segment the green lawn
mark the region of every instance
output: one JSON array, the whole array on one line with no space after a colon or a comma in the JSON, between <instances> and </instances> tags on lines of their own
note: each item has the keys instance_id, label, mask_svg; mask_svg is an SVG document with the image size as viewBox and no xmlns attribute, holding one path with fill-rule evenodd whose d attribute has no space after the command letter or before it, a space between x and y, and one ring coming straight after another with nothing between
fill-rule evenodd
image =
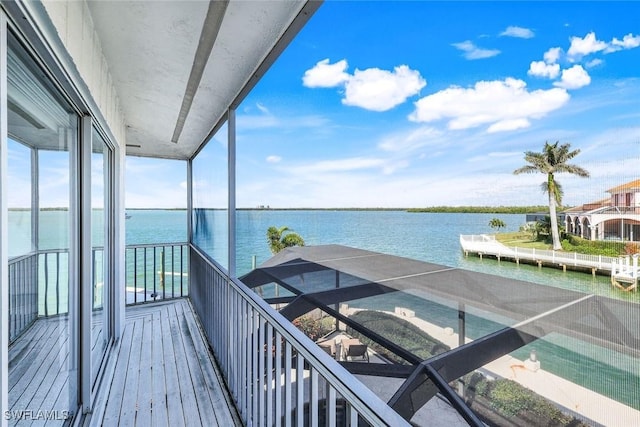
<instances>
[{"instance_id":1,"label":"green lawn","mask_svg":"<svg viewBox=\"0 0 640 427\"><path fill-rule=\"evenodd\" d=\"M567 236L562 242L563 247L562 251L569 252L575 252L585 254L609 256L613 257L628 254L640 253L640 245L636 242L592 241L580 238L576 236ZM522 232L512 232L510 233L497 233L495 236L497 241L507 246L513 247L530 248L545 250L552 250L552 245L541 241L534 241L530 233Z\"/></svg>"},{"instance_id":2,"label":"green lawn","mask_svg":"<svg viewBox=\"0 0 640 427\"><path fill-rule=\"evenodd\" d=\"M515 246L525 248L534 248L536 249L551 250L553 246L542 241L535 241L530 233L522 232L511 232L509 233L498 233L495 235L497 241L507 246Z\"/></svg>"}]
</instances>

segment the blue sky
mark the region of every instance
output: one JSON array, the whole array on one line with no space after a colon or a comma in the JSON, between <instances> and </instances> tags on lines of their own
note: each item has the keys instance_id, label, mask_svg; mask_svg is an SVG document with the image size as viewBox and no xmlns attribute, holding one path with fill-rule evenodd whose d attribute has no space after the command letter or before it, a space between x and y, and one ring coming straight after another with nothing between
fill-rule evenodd
<instances>
[{"instance_id":1,"label":"blue sky","mask_svg":"<svg viewBox=\"0 0 640 427\"><path fill-rule=\"evenodd\" d=\"M512 171L524 164L524 151L540 151L545 141L566 141L583 152L573 161L591 172L589 179L560 175L556 178L565 186L565 204L574 205L603 198L607 189L640 177L640 2L440 2L326 1L237 110L238 207L416 207L442 205L523 205L546 204L546 196L539 190L543 175L513 176ZM152 160L127 158L127 207L186 207L185 162ZM226 193L196 176L196 183L213 195L204 202L222 206L226 200ZM204 151L219 159L225 150L224 135L219 135ZM220 178L225 164L219 161L215 168Z\"/></svg>"},{"instance_id":2,"label":"blue sky","mask_svg":"<svg viewBox=\"0 0 640 427\"><path fill-rule=\"evenodd\" d=\"M639 177L640 160L640 3L525 2L328 2L324 4L238 110L238 206L393 207L448 205L501 205L546 204L546 197L539 188L543 175L514 176L511 171L523 165L523 151L540 151L545 141L561 140L583 151L574 161L591 171L592 179L557 176L565 188L565 203L576 204L604 197L606 189Z\"/></svg>"}]
</instances>

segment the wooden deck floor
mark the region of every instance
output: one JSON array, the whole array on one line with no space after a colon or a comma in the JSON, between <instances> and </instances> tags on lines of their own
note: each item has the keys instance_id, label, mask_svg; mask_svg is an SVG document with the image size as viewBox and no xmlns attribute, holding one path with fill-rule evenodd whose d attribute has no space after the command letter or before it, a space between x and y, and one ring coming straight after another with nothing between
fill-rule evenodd
<instances>
[{"instance_id":1,"label":"wooden deck floor","mask_svg":"<svg viewBox=\"0 0 640 427\"><path fill-rule=\"evenodd\" d=\"M70 372L68 360L69 352L67 316L56 316L48 319L36 320L9 348L9 407L12 412L16 411L22 415L12 415L8 421L8 425L46 425L57 425L62 426L64 422L62 411L69 408L70 394L76 392L69 387L69 378ZM61 419L51 419L45 420L39 415L44 411L57 411Z\"/></svg>"},{"instance_id":2,"label":"wooden deck floor","mask_svg":"<svg viewBox=\"0 0 640 427\"><path fill-rule=\"evenodd\" d=\"M235 411L230 404L200 330L190 304L186 298L127 308L125 330L117 352L115 366L110 384L101 386L103 390L108 390L104 404L104 410L100 421L93 419L91 424L109 426L232 426L238 423Z\"/></svg>"},{"instance_id":3,"label":"wooden deck floor","mask_svg":"<svg viewBox=\"0 0 640 427\"><path fill-rule=\"evenodd\" d=\"M177 299L127 308L125 328L122 339L115 345L97 394L94 415L86 424L101 426L233 426L239 423L235 410L226 395L211 355L206 345L188 299ZM9 348L9 404L11 410L26 411L36 415L40 411L62 410L69 407L69 373L68 364L69 350L66 317L59 317L38 320ZM35 421L27 419L11 419L9 425L42 425L63 426L64 420ZM102 330L101 322L93 323L94 347L99 342Z\"/></svg>"}]
</instances>

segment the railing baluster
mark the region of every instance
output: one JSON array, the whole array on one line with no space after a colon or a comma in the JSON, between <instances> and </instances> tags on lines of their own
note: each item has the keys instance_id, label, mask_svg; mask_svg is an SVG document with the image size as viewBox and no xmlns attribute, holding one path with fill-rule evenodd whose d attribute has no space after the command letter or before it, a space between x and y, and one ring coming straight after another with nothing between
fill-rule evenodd
<instances>
[{"instance_id":1,"label":"railing baluster","mask_svg":"<svg viewBox=\"0 0 640 427\"><path fill-rule=\"evenodd\" d=\"M310 394L309 419L312 427L318 427L318 372L312 367L310 370Z\"/></svg>"},{"instance_id":2,"label":"railing baluster","mask_svg":"<svg viewBox=\"0 0 640 427\"><path fill-rule=\"evenodd\" d=\"M22 313L23 307L23 296L25 289L25 284L27 269L26 262L21 262L19 265L20 274L16 285L15 302L15 323L16 333L19 334L22 330L24 326L23 323Z\"/></svg>"},{"instance_id":3,"label":"railing baluster","mask_svg":"<svg viewBox=\"0 0 640 427\"><path fill-rule=\"evenodd\" d=\"M285 418L285 427L292 427L292 388L291 390L292 382L292 351L291 344L285 340L285 410L284 414Z\"/></svg>"},{"instance_id":4,"label":"railing baluster","mask_svg":"<svg viewBox=\"0 0 640 427\"><path fill-rule=\"evenodd\" d=\"M248 313L247 314L248 305L247 301L243 301L241 307L241 375L242 375L240 384L241 406L241 411L244 421L248 418L248 403L247 393L249 385L248 384L248 361L247 359L249 355L248 342L248 335L247 331L248 325L247 319Z\"/></svg>"},{"instance_id":5,"label":"railing baluster","mask_svg":"<svg viewBox=\"0 0 640 427\"><path fill-rule=\"evenodd\" d=\"M56 313L54 314L60 314L60 260L60 253L56 251L56 289L55 287L56 295Z\"/></svg>"},{"instance_id":6,"label":"railing baluster","mask_svg":"<svg viewBox=\"0 0 640 427\"><path fill-rule=\"evenodd\" d=\"M267 355L266 360L267 364L266 369L266 422L268 426L274 425L272 417L273 413L273 395L274 385L272 375L274 351L273 344L273 329L271 323L265 322L266 332Z\"/></svg>"},{"instance_id":7,"label":"railing baluster","mask_svg":"<svg viewBox=\"0 0 640 427\"><path fill-rule=\"evenodd\" d=\"M251 330L252 344L251 353L252 365L251 374L251 386L252 394L251 398L252 418L252 424L257 425L258 413L258 358L259 354L258 349L258 334L257 326L258 318L258 313L252 309L252 313L250 318L251 322Z\"/></svg>"},{"instance_id":8,"label":"railing baluster","mask_svg":"<svg viewBox=\"0 0 640 427\"><path fill-rule=\"evenodd\" d=\"M14 338L16 334L15 325L15 321L13 317L13 313L15 309L15 303L13 300L13 295L10 291L8 300L9 320L9 328L10 342ZM9 290L11 291L14 287L15 277L16 279L15 270L15 266L10 265L9 272L10 270ZM13 280L12 279L11 272L12 266L14 271Z\"/></svg>"},{"instance_id":9,"label":"railing baluster","mask_svg":"<svg viewBox=\"0 0 640 427\"><path fill-rule=\"evenodd\" d=\"M327 411L327 419L324 424L331 427L336 427L336 390L332 386L328 386L327 405L328 410Z\"/></svg>"},{"instance_id":10,"label":"railing baluster","mask_svg":"<svg viewBox=\"0 0 640 427\"><path fill-rule=\"evenodd\" d=\"M133 274L133 300L132 304L136 304L137 302L137 290L139 285L138 283L138 279L137 274L138 276L137 265L137 248L129 248L129 253L133 252L133 260L132 260L130 265L132 266L133 271L132 276ZM131 273L131 271L128 272Z\"/></svg>"},{"instance_id":11,"label":"railing baluster","mask_svg":"<svg viewBox=\"0 0 640 427\"><path fill-rule=\"evenodd\" d=\"M48 287L49 283L48 264L48 253L44 253L44 272L45 282L44 301L44 305L45 317L49 316L48 311L48 292L49 294Z\"/></svg>"},{"instance_id":12,"label":"railing baluster","mask_svg":"<svg viewBox=\"0 0 640 427\"><path fill-rule=\"evenodd\" d=\"M147 287L148 279L148 258L147 247L144 247L143 250L143 286L144 298L146 302L146 298L148 291ZM136 256L136 263L137 261L137 254Z\"/></svg>"},{"instance_id":13,"label":"railing baluster","mask_svg":"<svg viewBox=\"0 0 640 427\"><path fill-rule=\"evenodd\" d=\"M175 246L173 244L171 247L171 267L172 281L171 279L172 284L171 293L171 297L173 298L176 296L174 295L175 289L175 267L174 250Z\"/></svg>"},{"instance_id":14,"label":"railing baluster","mask_svg":"<svg viewBox=\"0 0 640 427\"><path fill-rule=\"evenodd\" d=\"M157 296L156 281L156 274L157 270L156 263L157 257L156 250L156 246L154 246L153 249L153 294L154 300L155 300ZM145 285L145 300L146 302L146 297L147 291Z\"/></svg>"},{"instance_id":15,"label":"railing baluster","mask_svg":"<svg viewBox=\"0 0 640 427\"><path fill-rule=\"evenodd\" d=\"M282 425L282 387L283 389L282 380L282 338L279 332L276 331L275 336L275 367L274 371L275 411L274 416L275 420L274 425Z\"/></svg>"},{"instance_id":16,"label":"railing baluster","mask_svg":"<svg viewBox=\"0 0 640 427\"><path fill-rule=\"evenodd\" d=\"M304 425L304 360L302 356L299 352L296 352L296 427L303 427Z\"/></svg>"},{"instance_id":17,"label":"railing baluster","mask_svg":"<svg viewBox=\"0 0 640 427\"><path fill-rule=\"evenodd\" d=\"M265 403L265 377L266 373L265 368L265 345L264 339L265 325L263 320L260 316L258 319L258 389L258 408L259 420L255 423L262 427L265 423L264 415L266 410Z\"/></svg>"}]
</instances>

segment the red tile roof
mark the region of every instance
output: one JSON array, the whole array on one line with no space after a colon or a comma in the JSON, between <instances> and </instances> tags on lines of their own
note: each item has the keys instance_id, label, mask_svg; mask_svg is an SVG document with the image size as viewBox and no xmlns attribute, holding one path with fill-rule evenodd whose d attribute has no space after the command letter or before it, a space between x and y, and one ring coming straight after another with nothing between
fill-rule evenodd
<instances>
[{"instance_id":1,"label":"red tile roof","mask_svg":"<svg viewBox=\"0 0 640 427\"><path fill-rule=\"evenodd\" d=\"M629 190L633 190L640 191L640 179L638 179L612 188L608 190L607 191L607 192L612 194L616 193L620 193Z\"/></svg>"}]
</instances>

